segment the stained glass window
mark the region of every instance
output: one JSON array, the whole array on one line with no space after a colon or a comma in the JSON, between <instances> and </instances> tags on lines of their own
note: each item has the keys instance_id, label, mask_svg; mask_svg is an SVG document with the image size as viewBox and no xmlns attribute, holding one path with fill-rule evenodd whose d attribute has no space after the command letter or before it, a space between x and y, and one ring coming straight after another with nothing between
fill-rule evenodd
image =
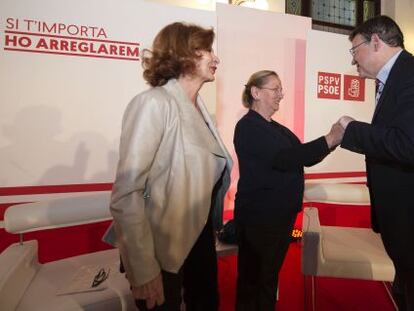
<instances>
[{"instance_id":1,"label":"stained glass window","mask_svg":"<svg viewBox=\"0 0 414 311\"><path fill-rule=\"evenodd\" d=\"M312 17L313 23L313 28L315 29L333 32L348 33L354 28L366 20L372 17L380 14L380 4L381 0L298 0L286 0L286 13Z\"/></svg>"},{"instance_id":2,"label":"stained glass window","mask_svg":"<svg viewBox=\"0 0 414 311\"><path fill-rule=\"evenodd\" d=\"M286 2L286 12L290 14L298 15L302 15L301 13L302 11L301 0L289 0L287 1Z\"/></svg>"},{"instance_id":3,"label":"stained glass window","mask_svg":"<svg viewBox=\"0 0 414 311\"><path fill-rule=\"evenodd\" d=\"M311 17L315 20L337 24L343 25L356 26L356 4L354 0L313 0L311 7Z\"/></svg>"},{"instance_id":4,"label":"stained glass window","mask_svg":"<svg viewBox=\"0 0 414 311\"><path fill-rule=\"evenodd\" d=\"M364 1L363 4L363 19L364 21L373 17L374 17L376 14L377 16L375 7L376 5L374 1Z\"/></svg>"}]
</instances>

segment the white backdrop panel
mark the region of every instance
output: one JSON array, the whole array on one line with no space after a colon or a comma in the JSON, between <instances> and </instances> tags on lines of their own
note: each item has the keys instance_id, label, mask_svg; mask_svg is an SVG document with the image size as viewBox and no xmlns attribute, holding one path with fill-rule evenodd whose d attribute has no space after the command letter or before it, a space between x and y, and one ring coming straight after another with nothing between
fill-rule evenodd
<instances>
[{"instance_id":1,"label":"white backdrop panel","mask_svg":"<svg viewBox=\"0 0 414 311\"><path fill-rule=\"evenodd\" d=\"M247 111L241 104L241 95L245 84L252 73L260 70L267 69L276 71L280 76L285 95L280 105L280 109L274 117L295 132L299 137L303 138L304 78L306 37L307 33L311 28L311 20L308 18L247 8L217 4L218 30L218 53L222 63L222 69L217 72L217 106L216 115L220 132L234 159L236 160L233 143L233 136L235 124ZM238 178L238 168L237 161L235 161L232 177L232 183L229 193L229 205L233 201Z\"/></svg>"},{"instance_id":2,"label":"white backdrop panel","mask_svg":"<svg viewBox=\"0 0 414 311\"><path fill-rule=\"evenodd\" d=\"M360 121L370 122L374 107L375 86L372 80L365 80L365 92L363 101L344 100L344 75L349 75L358 76L355 67L351 65L352 58L348 50L351 46L347 36L343 35L313 30L309 32L307 40L306 59L305 120L305 141L309 141L327 133L333 123L337 121L342 115L349 115ZM365 172L365 167L364 156L339 148L339 147L323 161L317 165L306 169L306 173L351 172ZM341 78L340 99L336 99L318 98L318 72L339 74Z\"/></svg>"},{"instance_id":3,"label":"white backdrop panel","mask_svg":"<svg viewBox=\"0 0 414 311\"><path fill-rule=\"evenodd\" d=\"M32 53L4 50L5 46L0 47L0 187L112 182L118 155L118 143L122 115L126 105L135 94L147 88L142 76L142 69L139 61ZM0 30L1 42L5 43L6 31L28 32L28 23L31 31L50 36L50 31L36 28L37 23L45 23L50 27L55 23L66 25L82 25L104 30L106 37L89 35L89 39L102 39L140 44L140 50L149 47L156 33L164 26L174 21L192 22L208 27L215 27L216 19L214 12L182 8L134 0L90 0L86 1L40 0L1 0L0 5ZM214 107L215 85L209 85L203 93L207 94L208 107ZM86 39L87 34L82 35L73 36ZM25 18L36 22L24 22ZM38 40L39 36L32 36L33 40ZM60 35L71 36L63 31Z\"/></svg>"}]
</instances>

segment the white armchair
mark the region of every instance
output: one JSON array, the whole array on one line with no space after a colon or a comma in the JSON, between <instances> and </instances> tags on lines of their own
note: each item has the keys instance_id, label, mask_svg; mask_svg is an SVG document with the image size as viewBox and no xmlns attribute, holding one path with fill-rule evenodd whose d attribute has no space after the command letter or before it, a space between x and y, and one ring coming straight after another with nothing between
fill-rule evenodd
<instances>
[{"instance_id":1,"label":"white armchair","mask_svg":"<svg viewBox=\"0 0 414 311\"><path fill-rule=\"evenodd\" d=\"M55 261L44 264L38 263L38 244L37 240L25 241L12 244L0 254L0 302L1 310L7 311L16 310L109 310L136 310L135 304L130 293L129 285L123 274L119 273L119 255L116 249L102 251ZM96 222L111 219L109 208L109 193L101 193L80 195L76 197L58 199L12 206L5 211L4 224L6 232L18 234L34 231ZM61 293L70 290L69 286L79 278L78 285L86 282L87 286L93 282L96 270L102 267L110 267L108 278L99 286L78 293L58 295Z\"/></svg>"},{"instance_id":2,"label":"white armchair","mask_svg":"<svg viewBox=\"0 0 414 311\"><path fill-rule=\"evenodd\" d=\"M0 309L6 311L19 310L23 311L66 310L97 310L102 311L137 310L124 274L119 273L119 253L117 249L101 251L42 264L38 260L38 240L23 241L21 237L21 242L12 244L0 254ZM28 232L93 223L112 219L109 209L110 193L106 192L92 194L83 194L72 197L49 200L12 206L7 209L4 216L4 227L7 232L21 235ZM95 274L102 267L110 268L109 276L102 285L91 290L70 294L60 294L71 290L73 283L85 282L92 284ZM217 242L216 247L218 256L232 255L237 253L237 246Z\"/></svg>"},{"instance_id":3,"label":"white armchair","mask_svg":"<svg viewBox=\"0 0 414 311\"><path fill-rule=\"evenodd\" d=\"M306 306L306 275L311 277L312 310L316 308L316 287L315 276L324 276L393 282L395 271L391 260L386 253L379 234L374 233L370 228L356 228L332 226L321 226L319 220L318 209L314 207L304 208L303 219L302 271L305 277L305 308ZM304 200L310 202L333 203L347 205L369 205L369 198L367 186L358 184L306 184ZM388 287L385 286L389 295Z\"/></svg>"}]
</instances>

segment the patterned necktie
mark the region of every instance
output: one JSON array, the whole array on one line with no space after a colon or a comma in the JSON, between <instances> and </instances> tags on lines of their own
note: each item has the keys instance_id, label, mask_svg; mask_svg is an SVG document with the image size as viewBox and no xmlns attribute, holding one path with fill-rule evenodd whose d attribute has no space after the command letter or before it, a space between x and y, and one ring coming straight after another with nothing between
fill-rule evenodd
<instances>
[{"instance_id":1,"label":"patterned necktie","mask_svg":"<svg viewBox=\"0 0 414 311\"><path fill-rule=\"evenodd\" d=\"M384 84L378 79L376 79L375 82L376 95L375 100L377 106L380 97L383 90Z\"/></svg>"}]
</instances>

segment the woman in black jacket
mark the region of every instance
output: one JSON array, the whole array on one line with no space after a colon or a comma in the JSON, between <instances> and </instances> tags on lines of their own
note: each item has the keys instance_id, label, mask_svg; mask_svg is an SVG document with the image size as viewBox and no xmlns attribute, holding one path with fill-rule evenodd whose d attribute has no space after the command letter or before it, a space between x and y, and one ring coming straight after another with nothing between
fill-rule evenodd
<instances>
[{"instance_id":1,"label":"woman in black jacket","mask_svg":"<svg viewBox=\"0 0 414 311\"><path fill-rule=\"evenodd\" d=\"M301 210L304 186L304 177L303 166L310 166L319 162L341 142L343 130L339 123L335 123L328 134L310 142L302 144L298 138L289 129L270 118L279 108L279 104L283 97L282 85L278 75L274 71L264 70L253 74L245 86L242 98L244 106L249 109L236 125L234 136L234 144L239 163L240 178L238 182L235 204L235 217L239 245L236 311L260 311L275 310L276 295L279 271L287 252L291 234L297 213Z\"/></svg>"}]
</instances>

